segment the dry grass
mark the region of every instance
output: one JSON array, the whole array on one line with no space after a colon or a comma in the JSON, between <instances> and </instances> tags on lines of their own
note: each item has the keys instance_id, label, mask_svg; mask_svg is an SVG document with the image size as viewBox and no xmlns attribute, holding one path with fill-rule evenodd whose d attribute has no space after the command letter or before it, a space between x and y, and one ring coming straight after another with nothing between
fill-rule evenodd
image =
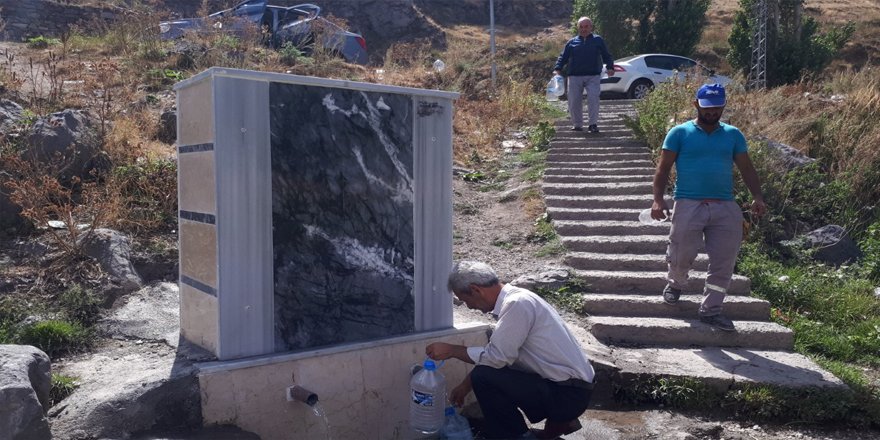
<instances>
[{"instance_id":1,"label":"dry grass","mask_svg":"<svg viewBox=\"0 0 880 440\"><path fill-rule=\"evenodd\" d=\"M731 122L752 135L762 134L774 140L791 145L809 156L817 159L822 167L834 177L851 185L855 210L873 209L880 197L880 128L876 123L880 115L880 76L875 68L866 68L859 71L844 71L823 82L803 82L766 91L740 94L730 102Z\"/></svg>"}]
</instances>

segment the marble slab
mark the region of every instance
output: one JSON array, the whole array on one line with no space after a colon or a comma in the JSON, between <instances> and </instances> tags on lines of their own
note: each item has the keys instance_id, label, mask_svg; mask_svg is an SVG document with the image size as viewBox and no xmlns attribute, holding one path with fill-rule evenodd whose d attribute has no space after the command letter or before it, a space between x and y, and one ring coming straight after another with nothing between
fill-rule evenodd
<instances>
[{"instance_id":1,"label":"marble slab","mask_svg":"<svg viewBox=\"0 0 880 440\"><path fill-rule=\"evenodd\" d=\"M272 241L274 267L275 349L282 351L379 338L413 332L414 320L413 113L412 97L406 95L272 82L269 87L270 110L272 205Z\"/></svg>"}]
</instances>

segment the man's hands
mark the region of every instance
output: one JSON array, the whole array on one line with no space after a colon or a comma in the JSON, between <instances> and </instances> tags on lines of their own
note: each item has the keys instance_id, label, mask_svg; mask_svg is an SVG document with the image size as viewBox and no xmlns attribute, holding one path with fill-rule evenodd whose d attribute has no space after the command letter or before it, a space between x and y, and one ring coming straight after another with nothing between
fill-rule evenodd
<instances>
[{"instance_id":1,"label":"man's hands","mask_svg":"<svg viewBox=\"0 0 880 440\"><path fill-rule=\"evenodd\" d=\"M767 212L767 207L763 199L758 200L754 200L751 204L750 210L752 214L756 217L760 217L764 216Z\"/></svg>"},{"instance_id":2,"label":"man's hands","mask_svg":"<svg viewBox=\"0 0 880 440\"><path fill-rule=\"evenodd\" d=\"M435 360L444 360L452 358L455 358L468 363L473 363L473 360L469 356L467 352L467 347L459 345L455 345L441 342L437 342L427 345L425 352L428 357Z\"/></svg>"},{"instance_id":3,"label":"man's hands","mask_svg":"<svg viewBox=\"0 0 880 440\"><path fill-rule=\"evenodd\" d=\"M615 73L614 69L606 69L606 72L609 77L611 77L615 75Z\"/></svg>"},{"instance_id":4,"label":"man's hands","mask_svg":"<svg viewBox=\"0 0 880 440\"><path fill-rule=\"evenodd\" d=\"M667 218L671 215L670 211L665 201L661 199L660 201L654 201L652 205L651 212L651 216L653 220L661 221Z\"/></svg>"},{"instance_id":5,"label":"man's hands","mask_svg":"<svg viewBox=\"0 0 880 440\"><path fill-rule=\"evenodd\" d=\"M462 407L465 399L470 392L472 391L472 387L469 373L462 382L453 389L448 397L450 402L454 405L458 407Z\"/></svg>"}]
</instances>

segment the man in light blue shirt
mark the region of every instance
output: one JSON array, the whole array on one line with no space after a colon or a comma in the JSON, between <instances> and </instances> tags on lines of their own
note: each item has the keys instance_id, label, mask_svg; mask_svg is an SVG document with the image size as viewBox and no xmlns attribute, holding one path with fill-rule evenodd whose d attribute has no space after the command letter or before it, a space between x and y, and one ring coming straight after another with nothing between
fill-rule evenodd
<instances>
[{"instance_id":1,"label":"man in light blue shirt","mask_svg":"<svg viewBox=\"0 0 880 440\"><path fill-rule=\"evenodd\" d=\"M667 254L668 269L667 284L662 293L666 304L676 304L687 285L688 272L702 244L710 258L703 299L699 311L700 321L726 331L734 331L735 327L732 321L722 315L722 304L731 280L742 236L742 213L733 196L733 165L736 165L753 198L751 210L754 215L761 216L767 213L758 176L748 155L745 137L736 127L720 122L726 102L726 91L720 84L703 85L698 91L694 103L697 113L696 119L673 127L666 136L653 182L652 219L661 220L670 214L664 199L664 194L672 166L676 166L675 200Z\"/></svg>"}]
</instances>

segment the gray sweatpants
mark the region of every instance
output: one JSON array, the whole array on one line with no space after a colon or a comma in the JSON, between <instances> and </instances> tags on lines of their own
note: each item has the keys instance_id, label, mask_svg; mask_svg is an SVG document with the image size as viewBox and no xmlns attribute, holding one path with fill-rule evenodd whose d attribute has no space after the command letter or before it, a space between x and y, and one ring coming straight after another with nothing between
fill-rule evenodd
<instances>
[{"instance_id":1,"label":"gray sweatpants","mask_svg":"<svg viewBox=\"0 0 880 440\"><path fill-rule=\"evenodd\" d=\"M601 75L591 75L587 76L568 76L568 83L567 91L568 99L568 108L572 123L574 127L583 127L583 106L582 95L585 88L587 92L589 117L589 125L597 125L598 119Z\"/></svg>"},{"instance_id":2,"label":"gray sweatpants","mask_svg":"<svg viewBox=\"0 0 880 440\"><path fill-rule=\"evenodd\" d=\"M729 287L742 238L742 211L735 201L707 201L684 199L675 200L672 218L667 255L668 268L667 281L673 288L687 290L688 273L701 245L705 244L705 248L709 258L708 274L704 290L704 297L699 312L700 316L713 316L721 313L723 301Z\"/></svg>"}]
</instances>

